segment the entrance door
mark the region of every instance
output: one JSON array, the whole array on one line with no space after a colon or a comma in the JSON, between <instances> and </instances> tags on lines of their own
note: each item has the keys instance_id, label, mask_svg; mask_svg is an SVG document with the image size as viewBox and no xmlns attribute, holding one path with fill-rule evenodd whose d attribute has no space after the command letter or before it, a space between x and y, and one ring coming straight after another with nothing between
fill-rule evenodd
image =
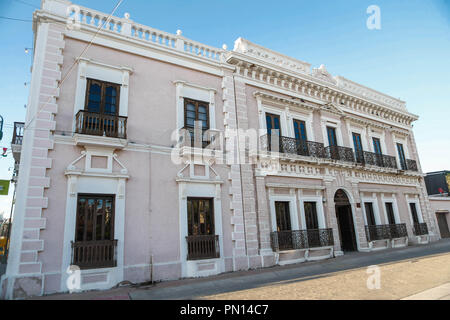
<instances>
[{"instance_id":1,"label":"entrance door","mask_svg":"<svg viewBox=\"0 0 450 320\"><path fill-rule=\"evenodd\" d=\"M390 224L391 225L396 224L395 217L393 209L393 203L391 202L386 202L385 204L387 216L388 218L388 224Z\"/></svg>"},{"instance_id":2,"label":"entrance door","mask_svg":"<svg viewBox=\"0 0 450 320\"><path fill-rule=\"evenodd\" d=\"M366 202L365 204L364 202L365 208L367 221L367 225L369 226L373 226L376 225L376 222L373 209L373 206L371 202Z\"/></svg>"},{"instance_id":3,"label":"entrance door","mask_svg":"<svg viewBox=\"0 0 450 320\"><path fill-rule=\"evenodd\" d=\"M357 249L356 238L353 219L352 214L352 209L349 201L347 196L343 190L338 190L335 195L335 204L341 243L341 247L343 251L356 251Z\"/></svg>"},{"instance_id":4,"label":"entrance door","mask_svg":"<svg viewBox=\"0 0 450 320\"><path fill-rule=\"evenodd\" d=\"M290 231L291 229L290 213L289 208L289 202L280 201L276 201L275 204L276 213L277 227L277 231Z\"/></svg>"},{"instance_id":5,"label":"entrance door","mask_svg":"<svg viewBox=\"0 0 450 320\"><path fill-rule=\"evenodd\" d=\"M445 216L449 213L436 213L439 227L442 239L443 238L450 238L450 234L449 227L447 221L447 217Z\"/></svg>"},{"instance_id":6,"label":"entrance door","mask_svg":"<svg viewBox=\"0 0 450 320\"><path fill-rule=\"evenodd\" d=\"M281 201L276 201L275 204L276 218L278 237L278 243L280 250L290 250L294 248L291 227L291 223L289 206L289 202Z\"/></svg>"},{"instance_id":7,"label":"entrance door","mask_svg":"<svg viewBox=\"0 0 450 320\"><path fill-rule=\"evenodd\" d=\"M319 226L318 219L317 215L316 202L304 202L305 217L309 247L320 247L321 245L320 241Z\"/></svg>"}]
</instances>

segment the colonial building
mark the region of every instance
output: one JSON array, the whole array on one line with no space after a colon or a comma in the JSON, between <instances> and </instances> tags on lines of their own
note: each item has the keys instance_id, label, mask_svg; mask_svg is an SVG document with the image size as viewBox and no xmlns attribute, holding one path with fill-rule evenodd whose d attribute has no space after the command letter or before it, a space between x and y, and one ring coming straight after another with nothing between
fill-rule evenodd
<instances>
[{"instance_id":1,"label":"colonial building","mask_svg":"<svg viewBox=\"0 0 450 320\"><path fill-rule=\"evenodd\" d=\"M239 38L233 50L208 46L184 37L181 31L171 34L136 23L127 14L121 18L74 5L65 0L43 0L42 9L33 13L35 48L30 94L21 150L16 203L7 272L2 279L3 297L14 298L68 291L109 288L123 281L140 282L195 277L333 257L352 250L367 251L438 240L435 215L431 214L411 124L419 118L408 112L404 102L327 72L324 66L318 68ZM73 276L80 274L80 288L72 288Z\"/></svg>"}]
</instances>

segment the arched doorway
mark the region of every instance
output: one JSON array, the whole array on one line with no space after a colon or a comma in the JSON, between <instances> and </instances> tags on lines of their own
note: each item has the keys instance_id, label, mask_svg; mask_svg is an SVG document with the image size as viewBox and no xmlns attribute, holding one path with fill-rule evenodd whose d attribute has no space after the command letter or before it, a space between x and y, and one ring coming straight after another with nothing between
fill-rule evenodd
<instances>
[{"instance_id":1,"label":"arched doorway","mask_svg":"<svg viewBox=\"0 0 450 320\"><path fill-rule=\"evenodd\" d=\"M334 199L339 231L341 243L341 247L343 251L356 251L357 247L355 231L351 205L347 195L341 188L336 193Z\"/></svg>"}]
</instances>

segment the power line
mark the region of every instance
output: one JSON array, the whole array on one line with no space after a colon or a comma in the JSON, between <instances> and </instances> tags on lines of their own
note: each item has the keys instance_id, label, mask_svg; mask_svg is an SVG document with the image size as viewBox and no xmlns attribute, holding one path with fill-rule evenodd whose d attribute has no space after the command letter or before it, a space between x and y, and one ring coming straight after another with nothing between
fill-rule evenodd
<instances>
[{"instance_id":1,"label":"power line","mask_svg":"<svg viewBox=\"0 0 450 320\"><path fill-rule=\"evenodd\" d=\"M21 0L12 0L14 1L28 6L38 9L40 9L40 8L34 5Z\"/></svg>"},{"instance_id":2,"label":"power line","mask_svg":"<svg viewBox=\"0 0 450 320\"><path fill-rule=\"evenodd\" d=\"M32 22L32 20L23 19L15 18L0 16L0 19L11 20L23 22Z\"/></svg>"},{"instance_id":3,"label":"power line","mask_svg":"<svg viewBox=\"0 0 450 320\"><path fill-rule=\"evenodd\" d=\"M99 32L103 29L105 25L109 23L112 17L112 16L124 0L119 0L119 1L116 5L113 10L109 15L107 19L105 20L103 24L98 27L96 32L91 40L78 57L73 63L69 69L69 70L62 80L58 85L55 91L57 91L68 77L74 69L75 65L79 62L79 60L86 51L90 48L92 44ZM43 104L33 116L29 122L29 123L24 126L24 130L26 130L30 124L34 121L35 118L50 101L52 98L52 96L50 96L45 104Z\"/></svg>"}]
</instances>

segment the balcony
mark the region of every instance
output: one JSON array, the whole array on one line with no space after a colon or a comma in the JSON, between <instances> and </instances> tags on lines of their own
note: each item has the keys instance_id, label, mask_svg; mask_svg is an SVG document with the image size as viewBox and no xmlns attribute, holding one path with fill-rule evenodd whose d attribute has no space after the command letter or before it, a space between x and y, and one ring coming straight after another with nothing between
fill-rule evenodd
<instances>
[{"instance_id":1,"label":"balcony","mask_svg":"<svg viewBox=\"0 0 450 320\"><path fill-rule=\"evenodd\" d=\"M365 228L367 241L370 242L370 241L383 240L400 238L409 236L407 234L406 224L387 224L383 225L374 225L366 226Z\"/></svg>"},{"instance_id":2,"label":"balcony","mask_svg":"<svg viewBox=\"0 0 450 320\"><path fill-rule=\"evenodd\" d=\"M188 236L186 237L188 253L187 256L187 260L215 259L220 257L219 239L219 235L196 235L192 236Z\"/></svg>"},{"instance_id":3,"label":"balcony","mask_svg":"<svg viewBox=\"0 0 450 320\"><path fill-rule=\"evenodd\" d=\"M413 227L414 235L419 236L424 235L428 235L428 229L426 223L415 223Z\"/></svg>"},{"instance_id":4,"label":"balcony","mask_svg":"<svg viewBox=\"0 0 450 320\"><path fill-rule=\"evenodd\" d=\"M123 139L127 139L127 117L112 115L89 112L84 110L80 110L76 116L76 133L82 134L115 138Z\"/></svg>"},{"instance_id":5,"label":"balcony","mask_svg":"<svg viewBox=\"0 0 450 320\"><path fill-rule=\"evenodd\" d=\"M415 171L417 172L418 171L417 162L415 160L407 159L406 160L406 170Z\"/></svg>"},{"instance_id":6,"label":"balcony","mask_svg":"<svg viewBox=\"0 0 450 320\"><path fill-rule=\"evenodd\" d=\"M350 162L355 162L355 158L354 156L353 149L347 147L337 146L329 146L325 148L325 153L327 158L335 160L338 160Z\"/></svg>"},{"instance_id":7,"label":"balcony","mask_svg":"<svg viewBox=\"0 0 450 320\"><path fill-rule=\"evenodd\" d=\"M292 154L304 156L350 162L357 163L363 165L370 165L385 168L398 169L396 158L392 156L365 151L360 151L354 152L352 148L340 146L330 146L326 147L321 143L310 141L299 140L291 137L263 135L260 139L260 149L264 151L278 152L288 154ZM402 170L418 171L417 165L415 160L407 159L401 166Z\"/></svg>"},{"instance_id":8,"label":"balcony","mask_svg":"<svg viewBox=\"0 0 450 320\"><path fill-rule=\"evenodd\" d=\"M108 268L117 266L117 262L116 258L117 254L117 240L104 240L102 241L94 241L72 242L72 265L76 265L82 269L87 269Z\"/></svg>"},{"instance_id":9,"label":"balcony","mask_svg":"<svg viewBox=\"0 0 450 320\"><path fill-rule=\"evenodd\" d=\"M21 149L23 141L24 126L24 122L14 122L14 128L13 135L11 143L11 147L13 155L14 158L16 163L19 163L20 159Z\"/></svg>"},{"instance_id":10,"label":"balcony","mask_svg":"<svg viewBox=\"0 0 450 320\"><path fill-rule=\"evenodd\" d=\"M326 158L325 149L323 144L318 142L299 140L294 138L281 136L275 136L265 135L261 137L261 148L264 150L298 155L305 156L320 158Z\"/></svg>"},{"instance_id":11,"label":"balcony","mask_svg":"<svg viewBox=\"0 0 450 320\"><path fill-rule=\"evenodd\" d=\"M320 229L298 230L279 231L271 233L271 242L273 251L279 251L292 250L325 247L333 246L334 244L333 233L331 228L327 229Z\"/></svg>"},{"instance_id":12,"label":"balcony","mask_svg":"<svg viewBox=\"0 0 450 320\"><path fill-rule=\"evenodd\" d=\"M397 165L396 158L392 156L365 151L356 151L355 154L356 162L363 165L371 165L375 166L388 168L397 169Z\"/></svg>"}]
</instances>

